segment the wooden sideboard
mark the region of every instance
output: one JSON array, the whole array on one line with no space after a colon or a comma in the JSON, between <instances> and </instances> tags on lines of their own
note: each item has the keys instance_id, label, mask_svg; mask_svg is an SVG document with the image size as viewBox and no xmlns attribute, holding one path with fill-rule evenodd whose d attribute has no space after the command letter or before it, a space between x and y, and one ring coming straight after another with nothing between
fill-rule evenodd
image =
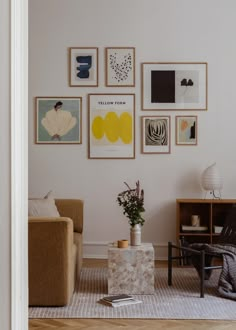
<instances>
[{"instance_id":1,"label":"wooden sideboard","mask_svg":"<svg viewBox=\"0 0 236 330\"><path fill-rule=\"evenodd\" d=\"M185 241L188 243L217 243L217 239L220 234L221 227L223 227L226 217L231 208L236 204L236 199L176 199L176 234L177 244ZM191 215L199 215L200 221L200 227L195 227L195 228L191 226Z\"/></svg>"}]
</instances>

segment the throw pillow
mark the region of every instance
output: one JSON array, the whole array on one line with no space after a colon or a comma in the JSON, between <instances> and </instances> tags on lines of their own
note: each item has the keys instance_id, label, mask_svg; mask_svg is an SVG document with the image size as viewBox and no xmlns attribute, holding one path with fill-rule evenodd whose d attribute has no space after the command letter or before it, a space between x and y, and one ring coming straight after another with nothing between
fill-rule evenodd
<instances>
[{"instance_id":1,"label":"throw pillow","mask_svg":"<svg viewBox=\"0 0 236 330\"><path fill-rule=\"evenodd\" d=\"M53 197L52 191L50 191L44 198L40 199L29 199L28 202L28 216L33 216L52 217L60 217L60 215L56 206L55 201Z\"/></svg>"}]
</instances>

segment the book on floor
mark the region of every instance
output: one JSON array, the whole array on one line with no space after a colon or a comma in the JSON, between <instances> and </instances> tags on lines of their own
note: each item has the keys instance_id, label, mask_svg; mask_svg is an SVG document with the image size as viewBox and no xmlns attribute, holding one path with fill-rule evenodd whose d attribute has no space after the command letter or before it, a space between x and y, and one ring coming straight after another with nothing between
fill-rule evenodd
<instances>
[{"instance_id":1,"label":"book on floor","mask_svg":"<svg viewBox=\"0 0 236 330\"><path fill-rule=\"evenodd\" d=\"M142 303L142 301L134 299L121 301L114 302L110 302L102 299L101 298L98 302L104 305L112 307L118 307L132 305Z\"/></svg>"},{"instance_id":2,"label":"book on floor","mask_svg":"<svg viewBox=\"0 0 236 330\"><path fill-rule=\"evenodd\" d=\"M120 294L122 295L108 296L106 296L100 299L98 302L105 305L112 307L118 307L130 305L141 303L142 301L135 299L132 296L124 294Z\"/></svg>"},{"instance_id":3,"label":"book on floor","mask_svg":"<svg viewBox=\"0 0 236 330\"><path fill-rule=\"evenodd\" d=\"M116 302L120 301L133 300L133 297L130 295L124 294L120 294L118 295L106 296L102 298L104 300L110 302Z\"/></svg>"}]
</instances>

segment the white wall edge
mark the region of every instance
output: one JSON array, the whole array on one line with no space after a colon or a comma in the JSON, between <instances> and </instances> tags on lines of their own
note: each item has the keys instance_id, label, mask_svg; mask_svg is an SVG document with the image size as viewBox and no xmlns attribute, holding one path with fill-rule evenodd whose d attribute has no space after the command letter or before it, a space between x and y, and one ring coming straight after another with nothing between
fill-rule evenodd
<instances>
[{"instance_id":1,"label":"white wall edge","mask_svg":"<svg viewBox=\"0 0 236 330\"><path fill-rule=\"evenodd\" d=\"M107 248L109 243L113 243L114 242L106 241L97 241L89 242L89 241L83 243L83 258L94 259L107 259ZM154 247L155 255L155 260L167 260L168 254L168 250L167 252L168 247L168 243L152 243Z\"/></svg>"},{"instance_id":2,"label":"white wall edge","mask_svg":"<svg viewBox=\"0 0 236 330\"><path fill-rule=\"evenodd\" d=\"M28 186L28 0L11 0L11 87L11 182L11 330L28 330L28 220L27 204Z\"/></svg>"}]
</instances>

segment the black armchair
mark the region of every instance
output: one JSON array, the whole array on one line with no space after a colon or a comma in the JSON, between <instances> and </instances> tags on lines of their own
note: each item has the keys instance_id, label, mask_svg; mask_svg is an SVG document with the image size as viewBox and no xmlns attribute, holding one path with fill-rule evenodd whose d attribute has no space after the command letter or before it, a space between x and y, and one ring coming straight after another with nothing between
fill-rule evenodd
<instances>
[{"instance_id":1,"label":"black armchair","mask_svg":"<svg viewBox=\"0 0 236 330\"><path fill-rule=\"evenodd\" d=\"M223 296L225 292L227 297L232 296L230 292L228 292L228 296L226 290L236 290L236 205L228 213L224 226L218 240L217 244L209 244L197 243L189 244L189 246L181 247L174 244L172 242L168 242L168 285L172 285L172 264L173 260L179 260L183 259L182 252L185 254L185 258L190 259L193 265L196 269L200 278L200 297L204 298L204 283L205 279L209 279L212 271L215 269L224 268L224 272L222 271L220 278L222 287L220 289ZM219 258L222 260L221 265L212 265L213 258ZM177 256L173 256L173 249L178 250ZM230 277L225 274L231 271ZM234 299L236 299L236 291L233 295ZM227 283L229 279L233 283Z\"/></svg>"}]
</instances>

